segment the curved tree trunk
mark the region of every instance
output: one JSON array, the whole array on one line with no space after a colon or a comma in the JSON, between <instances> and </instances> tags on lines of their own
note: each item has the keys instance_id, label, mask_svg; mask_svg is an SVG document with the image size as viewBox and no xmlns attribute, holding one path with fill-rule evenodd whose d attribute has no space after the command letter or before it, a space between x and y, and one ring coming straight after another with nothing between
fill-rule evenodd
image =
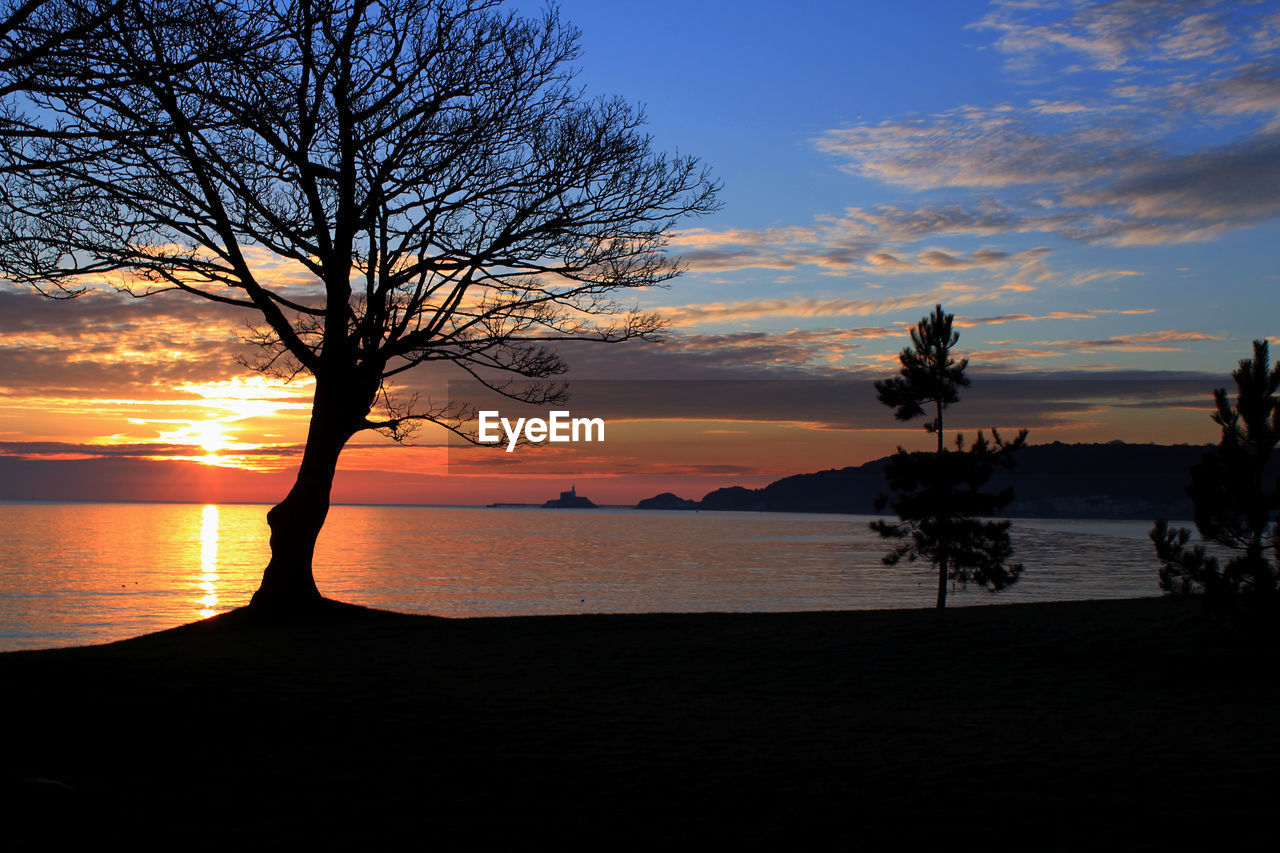
<instances>
[{"instance_id":1,"label":"curved tree trunk","mask_svg":"<svg viewBox=\"0 0 1280 853\"><path fill-rule=\"evenodd\" d=\"M306 444L295 483L286 498L268 512L271 555L259 588L252 598L251 606L258 609L295 610L318 604L322 599L313 578L312 563L316 541L329 511L331 490L339 455L352 433L342 428L343 416L335 395L328 393L318 381Z\"/></svg>"}]
</instances>

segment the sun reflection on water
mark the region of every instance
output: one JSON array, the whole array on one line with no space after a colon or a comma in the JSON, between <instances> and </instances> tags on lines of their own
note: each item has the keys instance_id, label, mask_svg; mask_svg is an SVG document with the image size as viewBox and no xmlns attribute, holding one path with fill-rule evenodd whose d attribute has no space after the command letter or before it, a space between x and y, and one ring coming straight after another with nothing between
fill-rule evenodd
<instances>
[{"instance_id":1,"label":"sun reflection on water","mask_svg":"<svg viewBox=\"0 0 1280 853\"><path fill-rule=\"evenodd\" d=\"M219 511L217 505L206 505L203 509L200 537L201 541L201 575L197 587L206 594L198 600L202 607L199 611L201 618L209 618L217 613L216 607L218 600L216 581L220 580L217 571L219 516Z\"/></svg>"}]
</instances>

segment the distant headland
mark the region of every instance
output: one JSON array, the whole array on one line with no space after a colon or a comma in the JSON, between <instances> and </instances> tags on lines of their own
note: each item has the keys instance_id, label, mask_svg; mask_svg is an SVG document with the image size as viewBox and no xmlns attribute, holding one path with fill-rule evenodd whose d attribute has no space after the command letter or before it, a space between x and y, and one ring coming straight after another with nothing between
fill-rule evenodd
<instances>
[{"instance_id":1,"label":"distant headland","mask_svg":"<svg viewBox=\"0 0 1280 853\"><path fill-rule=\"evenodd\" d=\"M1015 498L1004 513L1012 517L1142 519L1162 518L1191 519L1194 509L1185 492L1191 466L1200 462L1211 446L1132 444L1117 441L1104 444L1066 444L1059 442L1025 447L1011 470L998 470L990 482L996 489L1013 488ZM637 509L662 510L711 510L874 514L876 495L889 492L883 478L889 456L861 465L785 477L761 488L729 487L714 490L699 500L686 499L669 492L639 501Z\"/></svg>"}]
</instances>

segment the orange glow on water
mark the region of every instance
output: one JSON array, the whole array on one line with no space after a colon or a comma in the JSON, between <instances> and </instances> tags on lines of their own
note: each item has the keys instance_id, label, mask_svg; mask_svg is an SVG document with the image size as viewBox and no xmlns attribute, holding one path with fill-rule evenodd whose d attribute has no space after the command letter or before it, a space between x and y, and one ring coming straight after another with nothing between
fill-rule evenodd
<instances>
[{"instance_id":1,"label":"orange glow on water","mask_svg":"<svg viewBox=\"0 0 1280 853\"><path fill-rule=\"evenodd\" d=\"M198 602L203 606L198 612L202 618L209 618L217 613L216 607L218 602L217 587L216 582L220 579L217 572L218 562L218 543L219 511L217 505L207 505L203 508L200 533L201 553L201 575L197 587L206 593Z\"/></svg>"}]
</instances>

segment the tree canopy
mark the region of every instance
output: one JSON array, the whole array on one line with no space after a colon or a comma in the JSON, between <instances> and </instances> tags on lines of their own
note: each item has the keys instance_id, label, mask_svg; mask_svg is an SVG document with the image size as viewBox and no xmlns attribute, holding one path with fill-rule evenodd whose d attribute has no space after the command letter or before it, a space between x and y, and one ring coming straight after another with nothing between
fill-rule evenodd
<instances>
[{"instance_id":1,"label":"tree canopy","mask_svg":"<svg viewBox=\"0 0 1280 853\"><path fill-rule=\"evenodd\" d=\"M926 431L936 434L939 454L944 450L943 411L959 400L959 389L969 386L970 381L964 374L969 359L956 362L951 353L960 336L952 330L953 315L945 314L938 304L933 313L921 320L911 332L911 346L904 348L899 357L901 365L899 376L875 382L879 402L894 409L896 420L907 421L925 415L925 405L932 405L935 417L924 424Z\"/></svg>"},{"instance_id":2,"label":"tree canopy","mask_svg":"<svg viewBox=\"0 0 1280 853\"><path fill-rule=\"evenodd\" d=\"M1225 388L1215 389L1213 421L1221 428L1220 444L1191 470L1187 494L1193 500L1195 524L1202 538L1231 554L1224 564L1218 555L1208 553L1202 544L1187 547L1191 533L1186 528L1170 529L1166 520L1157 520L1150 534L1161 562L1160 586L1168 592L1183 594L1202 591L1214 596L1234 596L1240 594L1273 595L1280 586L1280 538L1277 531L1277 514L1280 510L1280 476L1275 469L1275 451L1280 439L1280 364L1270 365L1268 341L1256 340L1251 358L1241 360L1233 376L1237 387L1233 405Z\"/></svg>"},{"instance_id":3,"label":"tree canopy","mask_svg":"<svg viewBox=\"0 0 1280 853\"><path fill-rule=\"evenodd\" d=\"M668 233L682 218L714 210L717 185L696 158L655 152L640 110L615 97L588 97L573 76L579 36L550 5L538 18L524 18L487 0L47 0L18 9L0 39L0 91L5 95L0 133L0 275L62 298L104 283L141 298L172 291L246 309L260 318L250 338L263 349L253 368L289 376L305 370L316 377L311 424L297 485L271 515L273 554L258 600L314 598L310 552L324 516L338 453L355 432L378 428L398 438L424 420L458 430L467 412L448 404L395 397L394 377L425 362L450 362L495 391L534 401L554 398L556 391L512 384L512 379L554 377L566 368L553 345L570 339L615 342L656 334L663 321L620 302L618 292L660 284L679 274L678 264L664 252Z\"/></svg>"}]
</instances>

